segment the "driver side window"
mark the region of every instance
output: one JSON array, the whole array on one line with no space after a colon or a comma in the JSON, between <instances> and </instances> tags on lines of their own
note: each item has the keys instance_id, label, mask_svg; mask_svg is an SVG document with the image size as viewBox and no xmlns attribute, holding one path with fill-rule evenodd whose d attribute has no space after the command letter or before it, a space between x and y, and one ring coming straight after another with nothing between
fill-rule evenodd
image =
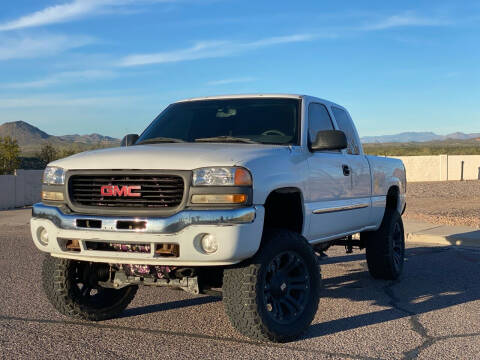
<instances>
[{"instance_id":1,"label":"driver side window","mask_svg":"<svg viewBox=\"0 0 480 360\"><path fill-rule=\"evenodd\" d=\"M315 103L310 103L308 110L309 126L308 139L309 143L313 143L315 140L318 132L324 130L334 130L333 124L327 109L323 104Z\"/></svg>"}]
</instances>

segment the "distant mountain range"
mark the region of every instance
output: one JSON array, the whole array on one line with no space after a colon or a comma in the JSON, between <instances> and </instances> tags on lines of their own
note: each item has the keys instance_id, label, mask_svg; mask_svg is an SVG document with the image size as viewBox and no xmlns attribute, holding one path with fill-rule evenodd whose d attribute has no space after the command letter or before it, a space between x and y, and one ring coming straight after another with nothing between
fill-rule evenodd
<instances>
[{"instance_id":1,"label":"distant mountain range","mask_svg":"<svg viewBox=\"0 0 480 360\"><path fill-rule=\"evenodd\" d=\"M396 143L419 142L441 141L448 140L467 140L480 138L480 133L470 133L468 134L460 132L456 132L451 134L445 135L438 135L432 132L404 132L397 134L392 135L370 136L366 136L361 138L362 143Z\"/></svg>"},{"instance_id":2,"label":"distant mountain range","mask_svg":"<svg viewBox=\"0 0 480 360\"><path fill-rule=\"evenodd\" d=\"M80 135L79 134L58 136L50 135L36 127L24 121L16 121L14 122L7 122L0 125L0 137L9 136L16 139L21 148L23 153L32 153L39 150L44 143L48 142L59 147L66 147L74 145L81 149L87 149L99 145L107 147L119 145L120 140L115 138L98 134Z\"/></svg>"}]
</instances>

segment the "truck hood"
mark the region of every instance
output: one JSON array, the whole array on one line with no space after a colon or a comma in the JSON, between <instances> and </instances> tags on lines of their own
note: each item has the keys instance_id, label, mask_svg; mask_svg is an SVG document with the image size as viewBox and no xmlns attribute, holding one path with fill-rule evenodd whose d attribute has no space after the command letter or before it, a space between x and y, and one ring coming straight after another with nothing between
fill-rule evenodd
<instances>
[{"instance_id":1,"label":"truck hood","mask_svg":"<svg viewBox=\"0 0 480 360\"><path fill-rule=\"evenodd\" d=\"M282 146L249 144L211 143L167 143L163 144L138 145L129 147L111 148L98 150L81 153L59 160L52 162L50 166L58 166L67 170L94 169L141 169L154 170L158 169L179 170L191 170L196 168L212 166L226 166L241 165L255 158L284 153L289 153L288 147Z\"/></svg>"}]
</instances>

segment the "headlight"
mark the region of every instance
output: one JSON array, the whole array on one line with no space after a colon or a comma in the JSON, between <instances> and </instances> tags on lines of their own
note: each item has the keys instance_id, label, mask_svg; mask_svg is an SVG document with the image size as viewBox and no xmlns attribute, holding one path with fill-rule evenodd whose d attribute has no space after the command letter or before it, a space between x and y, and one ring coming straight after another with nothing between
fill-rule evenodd
<instances>
[{"instance_id":1,"label":"headlight","mask_svg":"<svg viewBox=\"0 0 480 360\"><path fill-rule=\"evenodd\" d=\"M201 168L193 171L193 186L252 186L252 178L249 171L240 167L210 167L208 168Z\"/></svg>"},{"instance_id":2,"label":"headlight","mask_svg":"<svg viewBox=\"0 0 480 360\"><path fill-rule=\"evenodd\" d=\"M64 169L57 167L53 167L47 166L43 174L43 183L48 185L52 184L57 185L63 185L65 181L65 173Z\"/></svg>"}]
</instances>

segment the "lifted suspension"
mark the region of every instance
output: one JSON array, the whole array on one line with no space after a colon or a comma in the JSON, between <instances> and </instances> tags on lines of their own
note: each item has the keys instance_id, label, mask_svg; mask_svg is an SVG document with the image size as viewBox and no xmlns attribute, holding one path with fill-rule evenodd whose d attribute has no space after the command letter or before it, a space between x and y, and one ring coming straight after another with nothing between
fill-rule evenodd
<instances>
[{"instance_id":1,"label":"lifted suspension","mask_svg":"<svg viewBox=\"0 0 480 360\"><path fill-rule=\"evenodd\" d=\"M353 248L355 247L361 250L365 248L365 242L366 241L362 240L361 236L357 235L354 238L354 234L349 236L332 241L332 245L337 245L344 246L347 254L349 254L353 253Z\"/></svg>"},{"instance_id":2,"label":"lifted suspension","mask_svg":"<svg viewBox=\"0 0 480 360\"><path fill-rule=\"evenodd\" d=\"M120 289L130 285L144 285L170 287L179 288L193 294L199 294L201 291L197 271L193 268L179 268L172 266L144 265L115 264L101 264L98 268L95 279L101 287L109 288Z\"/></svg>"}]
</instances>

